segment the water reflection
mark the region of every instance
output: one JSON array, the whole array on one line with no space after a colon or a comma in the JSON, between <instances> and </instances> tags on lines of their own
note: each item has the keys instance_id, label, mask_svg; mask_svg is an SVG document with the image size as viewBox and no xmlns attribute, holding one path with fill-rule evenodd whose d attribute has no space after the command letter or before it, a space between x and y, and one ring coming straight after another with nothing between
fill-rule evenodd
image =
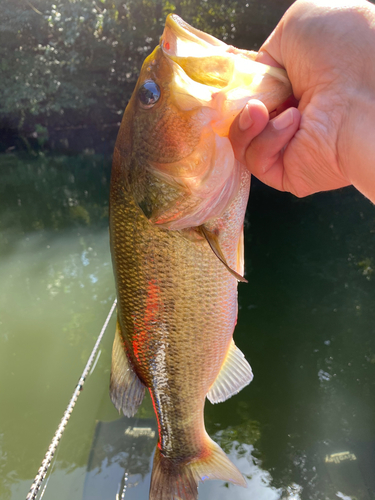
<instances>
[{"instance_id":1,"label":"water reflection","mask_svg":"<svg viewBox=\"0 0 375 500\"><path fill-rule=\"evenodd\" d=\"M32 479L38 468L93 345L96 336L114 298L113 283L110 261L107 230L100 230L94 235L82 228L74 233L64 232L58 235L50 232L32 233L14 243L12 253L5 252L0 260L0 375L2 382L0 389L1 410L0 417L0 499L24 497ZM97 386L108 393L108 360L102 354L96 367L102 370L102 379ZM70 451L66 459L71 468L70 459L85 464L85 457ZM11 493L15 484L24 480L28 484L23 486L25 493ZM94 423L76 422L74 427L79 434L83 427L90 429ZM110 353L111 341L109 337L109 344L102 347ZM87 260L87 266L82 266L82 254ZM3 232L4 241L9 235Z\"/></svg>"},{"instance_id":2,"label":"water reflection","mask_svg":"<svg viewBox=\"0 0 375 500\"><path fill-rule=\"evenodd\" d=\"M139 498L143 496L138 486L144 481L147 490L147 482L144 478L150 474L150 460L154 451L157 432L157 427L155 419L124 418L108 423L99 422L96 427L93 443L88 463L88 469L84 487L83 500L101 500L105 498L116 500L116 496L127 498ZM123 480L126 473L126 484Z\"/></svg>"},{"instance_id":3,"label":"water reflection","mask_svg":"<svg viewBox=\"0 0 375 500\"><path fill-rule=\"evenodd\" d=\"M156 440L157 428L155 419L123 418L117 421L108 423L99 422L96 427L94 439L89 460L83 495L83 500L96 500L124 498L128 500L143 498L147 498L150 480L152 458ZM280 492L271 486L271 475L262 469L260 461L253 456L254 447L250 444L246 444L241 437L240 441L233 440L234 436L239 434L244 428L238 429L230 428L225 432L219 431L213 438L223 446L233 462L237 465L247 478L248 486L247 490L217 481L209 481L199 486L199 499L205 499L214 498L223 500L235 497L239 499L254 498L261 500L275 500L280 498ZM252 424L247 427L252 429Z\"/></svg>"},{"instance_id":4,"label":"water reflection","mask_svg":"<svg viewBox=\"0 0 375 500\"><path fill-rule=\"evenodd\" d=\"M240 296L239 344L252 363L255 376L253 384L248 390L248 415L261 423L260 438L256 443L263 466L272 473L272 485L285 491L293 483L301 486L299 496L303 499L336 498L337 492L357 498L372 498L375 492L372 474L367 471L375 469L374 456L368 451L374 449L375 413L374 399L375 367L371 361L374 348L374 286L357 263L374 251L374 218L372 206L352 190L319 195L313 199L296 201L262 188L262 192L255 187L252 201L254 209L249 211L251 230L252 287L249 294ZM346 451L356 454L357 461L334 464L324 462L327 455ZM355 472L359 466L360 474Z\"/></svg>"},{"instance_id":5,"label":"water reflection","mask_svg":"<svg viewBox=\"0 0 375 500\"><path fill-rule=\"evenodd\" d=\"M66 156L19 156L10 154L0 156L0 170L1 174L0 193L0 249L11 251L12 237L19 239L21 232L50 230L57 231L72 227L106 227L108 218L108 202L110 167L111 162L109 158L93 155L84 155L72 157Z\"/></svg>"}]
</instances>

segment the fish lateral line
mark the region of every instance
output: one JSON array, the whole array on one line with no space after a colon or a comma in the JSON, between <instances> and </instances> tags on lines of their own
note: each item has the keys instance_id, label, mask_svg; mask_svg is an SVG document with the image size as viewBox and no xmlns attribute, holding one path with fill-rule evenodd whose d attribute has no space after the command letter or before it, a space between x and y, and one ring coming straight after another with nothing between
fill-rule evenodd
<instances>
[{"instance_id":1,"label":"fish lateral line","mask_svg":"<svg viewBox=\"0 0 375 500\"><path fill-rule=\"evenodd\" d=\"M207 229L204 225L200 225L198 229L199 229L201 233L205 238L209 245L215 255L219 260L226 268L236 279L236 280L241 282L248 283L248 282L245 278L235 271L229 266L223 253L220 247L217 236L212 232Z\"/></svg>"}]
</instances>

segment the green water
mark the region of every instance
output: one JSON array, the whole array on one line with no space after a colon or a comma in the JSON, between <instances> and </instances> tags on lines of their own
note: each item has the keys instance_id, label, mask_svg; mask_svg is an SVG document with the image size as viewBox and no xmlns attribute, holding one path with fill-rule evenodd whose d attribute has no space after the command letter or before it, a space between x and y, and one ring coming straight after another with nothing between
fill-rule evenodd
<instances>
[{"instance_id":1,"label":"green water","mask_svg":"<svg viewBox=\"0 0 375 500\"><path fill-rule=\"evenodd\" d=\"M247 490L212 480L200 485L200 499L295 500L353 499L368 500L375 498L375 266L375 208L352 188L299 200L254 183L246 221L246 276L250 284L239 284L239 320L234 338L251 364L255 375L253 383L224 404L206 406L206 428L247 477ZM6 154L0 160L0 499L13 500L25 498L115 297L108 242L107 217L110 159L96 156L25 158ZM108 398L111 346L114 328L113 318L100 348L100 355L74 410L49 473L43 499L114 500L123 486L120 479L127 472L125 499L147 500L153 449L156 441L155 422L150 402L147 398L134 420L121 419Z\"/></svg>"}]
</instances>

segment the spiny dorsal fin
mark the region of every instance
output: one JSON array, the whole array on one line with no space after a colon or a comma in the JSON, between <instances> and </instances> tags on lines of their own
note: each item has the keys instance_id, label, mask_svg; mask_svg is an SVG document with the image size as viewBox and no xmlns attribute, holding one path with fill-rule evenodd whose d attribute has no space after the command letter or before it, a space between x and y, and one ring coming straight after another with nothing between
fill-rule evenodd
<instances>
[{"instance_id":1,"label":"spiny dorsal fin","mask_svg":"<svg viewBox=\"0 0 375 500\"><path fill-rule=\"evenodd\" d=\"M207 395L207 397L211 403L218 403L226 400L238 392L252 381L253 375L251 368L244 355L236 346L233 340L232 341L225 360L219 373L214 383L211 387Z\"/></svg>"},{"instance_id":2,"label":"spiny dorsal fin","mask_svg":"<svg viewBox=\"0 0 375 500\"><path fill-rule=\"evenodd\" d=\"M217 236L202 225L199 228L206 239L212 250L216 256L223 264L232 275L239 281L247 283L249 282L242 276L232 269L230 268L220 247Z\"/></svg>"},{"instance_id":3,"label":"spiny dorsal fin","mask_svg":"<svg viewBox=\"0 0 375 500\"><path fill-rule=\"evenodd\" d=\"M123 341L120 329L119 323L117 322L115 337L112 352L112 362L110 384L110 396L114 405L119 412L122 410L123 414L128 417L134 416L143 400L145 391L145 387L136 374L124 348Z\"/></svg>"}]
</instances>

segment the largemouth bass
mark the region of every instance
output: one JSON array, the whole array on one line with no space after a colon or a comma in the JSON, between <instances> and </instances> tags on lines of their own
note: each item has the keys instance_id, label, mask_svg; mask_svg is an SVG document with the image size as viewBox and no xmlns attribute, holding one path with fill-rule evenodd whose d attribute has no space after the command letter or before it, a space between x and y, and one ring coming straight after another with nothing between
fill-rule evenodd
<instances>
[{"instance_id":1,"label":"largemouth bass","mask_svg":"<svg viewBox=\"0 0 375 500\"><path fill-rule=\"evenodd\" d=\"M159 438L154 458L149 500L197 499L199 480L219 479L246 486L243 476L206 432L203 415L206 396L212 403L223 401L239 391L252 380L251 368L232 338L237 316L237 282L243 280L243 223L249 192L250 176L245 166L236 161L228 136L231 123L250 97L261 99L271 111L292 93L285 71L254 62L256 53L236 49L190 26L175 15L169 15L159 44L143 64L134 92L125 111L114 152L110 201L110 225L111 247L118 298L118 319L113 350L111 381L111 398L116 407L127 416L133 416L141 403L146 387L150 392L158 422Z\"/></svg>"}]
</instances>

